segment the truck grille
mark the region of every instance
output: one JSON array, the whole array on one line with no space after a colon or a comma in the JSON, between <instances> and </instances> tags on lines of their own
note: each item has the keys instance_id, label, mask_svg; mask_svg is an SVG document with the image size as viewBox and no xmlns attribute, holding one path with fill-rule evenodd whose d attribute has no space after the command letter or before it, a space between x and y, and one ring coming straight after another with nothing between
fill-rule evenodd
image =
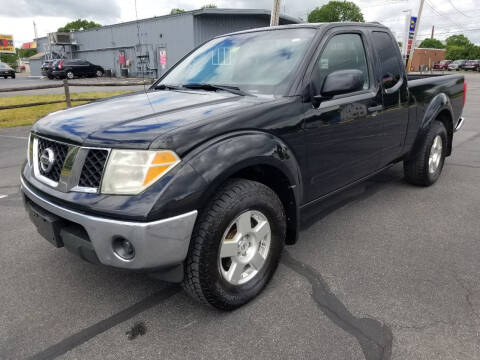
<instances>
[{"instance_id":1,"label":"truck grille","mask_svg":"<svg viewBox=\"0 0 480 360\"><path fill-rule=\"evenodd\" d=\"M50 179L56 182L58 182L60 178L61 171L68 151L68 145L49 140L42 138L38 138L38 160L40 163L40 159L45 149L51 149L55 155L55 161L51 169L47 172L43 170L41 166L39 166L39 170L41 175Z\"/></svg>"},{"instance_id":2,"label":"truck grille","mask_svg":"<svg viewBox=\"0 0 480 360\"><path fill-rule=\"evenodd\" d=\"M108 156L108 150L91 149L89 151L82 169L81 174L79 181L79 186L84 187L95 188L99 188L106 160Z\"/></svg>"},{"instance_id":3,"label":"truck grille","mask_svg":"<svg viewBox=\"0 0 480 360\"><path fill-rule=\"evenodd\" d=\"M102 149L82 147L61 142L34 135L30 138L33 140L33 174L37 179L62 192L74 191L87 192L98 192L103 174L105 165L109 154L109 149ZM53 155L53 163L48 161L50 155L51 160ZM42 154L44 164L42 165ZM51 166L47 166L49 162Z\"/></svg>"}]
</instances>

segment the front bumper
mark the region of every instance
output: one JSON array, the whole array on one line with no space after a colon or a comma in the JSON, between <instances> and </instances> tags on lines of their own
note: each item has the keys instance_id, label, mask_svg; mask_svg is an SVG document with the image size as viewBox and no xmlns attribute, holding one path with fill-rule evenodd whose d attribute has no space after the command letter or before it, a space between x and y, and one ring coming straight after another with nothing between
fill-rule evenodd
<instances>
[{"instance_id":1,"label":"front bumper","mask_svg":"<svg viewBox=\"0 0 480 360\"><path fill-rule=\"evenodd\" d=\"M25 182L21 177L21 189L26 198L37 206L62 219L82 227L88 236L85 242L90 242L100 263L112 267L134 270L154 270L179 264L185 260L189 246L191 236L197 215L197 210L170 218L149 222L143 222L123 221L93 216L71 210L53 203L37 194ZM135 248L135 255L133 259L126 260L118 256L113 249L113 241L119 237L129 240Z\"/></svg>"}]
</instances>

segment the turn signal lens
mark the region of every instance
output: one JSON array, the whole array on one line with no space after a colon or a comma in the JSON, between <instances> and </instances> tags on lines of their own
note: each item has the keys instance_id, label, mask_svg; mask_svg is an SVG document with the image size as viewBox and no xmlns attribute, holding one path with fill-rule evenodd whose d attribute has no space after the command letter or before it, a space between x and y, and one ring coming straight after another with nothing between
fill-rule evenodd
<instances>
[{"instance_id":1,"label":"turn signal lens","mask_svg":"<svg viewBox=\"0 0 480 360\"><path fill-rule=\"evenodd\" d=\"M180 162L180 159L173 151L165 150L160 151L126 150L113 149L111 152L106 166L102 184L101 192L105 194L112 194L135 195L141 192L154 183Z\"/></svg>"}]
</instances>

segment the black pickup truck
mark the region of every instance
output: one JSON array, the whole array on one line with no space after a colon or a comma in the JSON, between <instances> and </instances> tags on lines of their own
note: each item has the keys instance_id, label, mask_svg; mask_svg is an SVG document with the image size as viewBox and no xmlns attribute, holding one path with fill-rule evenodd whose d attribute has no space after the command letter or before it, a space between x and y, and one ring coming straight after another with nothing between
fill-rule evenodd
<instances>
[{"instance_id":1,"label":"black pickup truck","mask_svg":"<svg viewBox=\"0 0 480 360\"><path fill-rule=\"evenodd\" d=\"M260 293L276 269L284 244L294 244L298 239L300 218L324 199L401 161L404 165L406 182L422 186L432 185L440 176L446 157L451 154L453 133L462 126L466 86L462 75L432 76L410 76L405 72L397 43L388 29L378 24L334 23L293 25L250 30L214 38L189 53L146 91L88 104L49 114L34 125L29 138L28 159L21 173L21 186L27 211L41 234L57 247L64 247L88 261L112 267L152 273L161 278L182 283L190 295L217 308L231 310L244 304Z\"/></svg>"}]
</instances>

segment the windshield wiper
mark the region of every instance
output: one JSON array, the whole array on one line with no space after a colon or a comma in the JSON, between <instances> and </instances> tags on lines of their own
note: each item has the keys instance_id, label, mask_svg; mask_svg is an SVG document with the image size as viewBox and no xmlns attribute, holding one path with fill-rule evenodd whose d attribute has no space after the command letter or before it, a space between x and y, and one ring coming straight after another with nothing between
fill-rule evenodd
<instances>
[{"instance_id":1,"label":"windshield wiper","mask_svg":"<svg viewBox=\"0 0 480 360\"><path fill-rule=\"evenodd\" d=\"M184 84L183 86L184 88L195 89L200 89L208 91L215 91L220 90L229 92L237 95L244 96L253 96L253 95L247 92L246 92L235 86L224 85L220 85L205 83L192 83L188 84Z\"/></svg>"},{"instance_id":2,"label":"windshield wiper","mask_svg":"<svg viewBox=\"0 0 480 360\"><path fill-rule=\"evenodd\" d=\"M181 86L165 84L159 84L154 87L155 90L180 90L184 88Z\"/></svg>"}]
</instances>

